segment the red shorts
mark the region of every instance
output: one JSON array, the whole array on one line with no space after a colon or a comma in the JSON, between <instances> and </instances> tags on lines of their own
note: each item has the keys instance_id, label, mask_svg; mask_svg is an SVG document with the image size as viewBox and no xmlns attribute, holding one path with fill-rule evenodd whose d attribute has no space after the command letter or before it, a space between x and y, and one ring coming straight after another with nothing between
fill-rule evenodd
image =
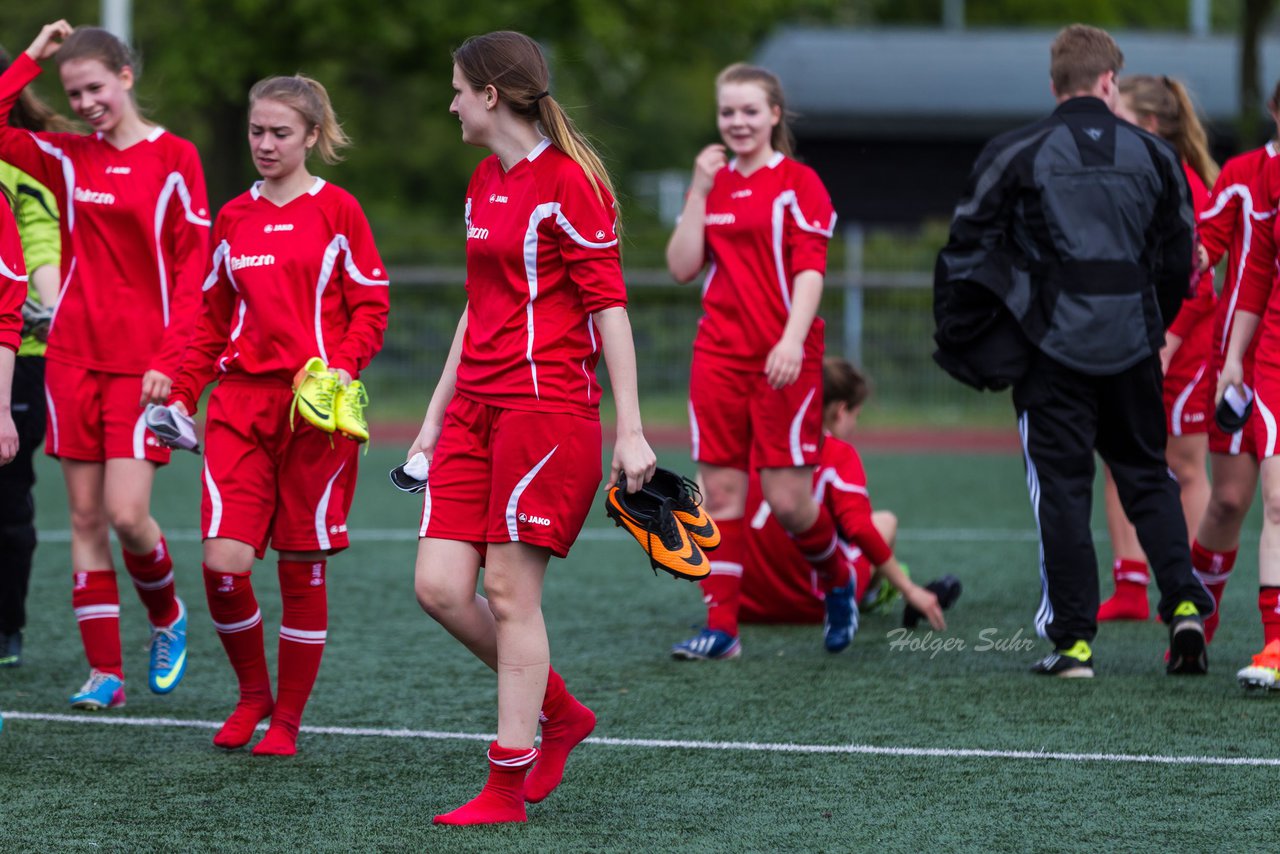
<instances>
[{"instance_id":1,"label":"red shorts","mask_svg":"<svg viewBox=\"0 0 1280 854\"><path fill-rule=\"evenodd\" d=\"M694 351L691 368L689 409L693 461L709 465L739 469L812 466L818 462L823 413L822 370L820 360L806 360L796 381L781 390L771 389L763 371L742 371L736 362Z\"/></svg>"},{"instance_id":2,"label":"red shorts","mask_svg":"<svg viewBox=\"0 0 1280 854\"><path fill-rule=\"evenodd\" d=\"M442 431L431 461L419 536L480 544L514 542L546 547L557 557L566 557L594 503L601 478L601 428L598 420L571 414L522 411L492 407L456 393L446 410Z\"/></svg>"},{"instance_id":3,"label":"red shorts","mask_svg":"<svg viewBox=\"0 0 1280 854\"><path fill-rule=\"evenodd\" d=\"M1259 408L1256 404L1248 420L1242 429L1232 434L1223 433L1212 418L1208 419L1207 429L1210 453L1234 456L1243 455L1258 458L1256 437L1260 420ZM1206 373L1207 380L1201 383L1205 405L1211 413L1215 406L1216 389L1223 362L1223 356L1215 351L1210 360L1210 366ZM1245 367L1244 381L1249 387L1253 387L1253 373L1251 360L1246 360Z\"/></svg>"},{"instance_id":4,"label":"red shorts","mask_svg":"<svg viewBox=\"0 0 1280 854\"><path fill-rule=\"evenodd\" d=\"M104 462L110 458L143 459L159 464L168 464L172 452L145 428L144 407L139 403L142 389L142 375L105 373L49 360L46 367L47 434L46 452L50 457L89 462Z\"/></svg>"},{"instance_id":5,"label":"red shorts","mask_svg":"<svg viewBox=\"0 0 1280 854\"><path fill-rule=\"evenodd\" d=\"M250 544L261 559L269 543L276 551L321 551L332 553L348 547L347 516L356 488L359 444L340 434L326 434L297 417L294 429L290 426L291 389L280 381L240 381L224 381L213 390L208 406L201 524L204 538L225 537Z\"/></svg>"},{"instance_id":6,"label":"red shorts","mask_svg":"<svg viewBox=\"0 0 1280 854\"><path fill-rule=\"evenodd\" d=\"M1204 390L1209 384L1210 372L1208 366L1208 340L1202 335L1192 334L1175 353L1163 380L1163 395L1168 435L1176 436L1202 434L1207 431L1213 408L1206 405Z\"/></svg>"}]
</instances>

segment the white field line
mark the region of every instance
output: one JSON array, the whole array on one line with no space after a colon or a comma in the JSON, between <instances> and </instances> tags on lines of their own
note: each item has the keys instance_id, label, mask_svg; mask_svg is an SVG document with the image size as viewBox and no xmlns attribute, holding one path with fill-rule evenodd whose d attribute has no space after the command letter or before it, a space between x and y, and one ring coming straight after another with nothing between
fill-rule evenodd
<instances>
[{"instance_id":1,"label":"white field line","mask_svg":"<svg viewBox=\"0 0 1280 854\"><path fill-rule=\"evenodd\" d=\"M898 542L1037 542L1035 529L969 528L904 528L898 530ZM350 541L358 543L414 541L418 540L417 527L386 529L353 528L349 534ZM585 528L578 536L579 541L609 542L630 540L631 536L620 528ZM198 542L202 539L199 529L165 529L165 538L171 542ZM70 543L70 529L38 530L40 540L47 543ZM1106 533L1094 532L1095 539L1106 541Z\"/></svg>"},{"instance_id":2,"label":"white field line","mask_svg":"<svg viewBox=\"0 0 1280 854\"><path fill-rule=\"evenodd\" d=\"M957 759L987 759L1209 766L1247 766L1280 767L1280 758L1097 753L877 746L852 744L836 745L589 737L584 743L606 746L667 750L696 750L810 754L834 754ZM68 723L85 725L219 729L221 722L167 718L141 718L35 713L5 710L0 713L6 721L22 721ZM495 734L379 728L301 726L301 732L320 735L440 740L493 741ZM261 724L256 729L265 730L267 724Z\"/></svg>"}]
</instances>

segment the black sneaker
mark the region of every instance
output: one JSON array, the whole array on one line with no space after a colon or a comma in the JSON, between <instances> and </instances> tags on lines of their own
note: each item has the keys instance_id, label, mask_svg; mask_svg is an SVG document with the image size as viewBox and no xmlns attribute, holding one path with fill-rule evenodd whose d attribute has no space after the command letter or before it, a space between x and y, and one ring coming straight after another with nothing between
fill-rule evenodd
<instances>
[{"instance_id":1,"label":"black sneaker","mask_svg":"<svg viewBox=\"0 0 1280 854\"><path fill-rule=\"evenodd\" d=\"M1070 648L1056 650L1033 666L1030 671L1035 674L1065 678L1092 678L1094 674L1092 653L1089 644L1082 640L1077 640Z\"/></svg>"},{"instance_id":2,"label":"black sneaker","mask_svg":"<svg viewBox=\"0 0 1280 854\"><path fill-rule=\"evenodd\" d=\"M925 589L929 590L937 596L940 607L944 610L949 609L958 599L963 589L960 580L953 575L946 575L924 585ZM907 628L914 628L923 617L922 613L907 603L903 612L902 625Z\"/></svg>"},{"instance_id":3,"label":"black sneaker","mask_svg":"<svg viewBox=\"0 0 1280 854\"><path fill-rule=\"evenodd\" d=\"M1172 675L1204 675L1208 673L1207 646L1203 621L1196 606L1188 601L1182 601L1176 607L1169 627L1170 637L1169 647L1170 651L1166 672Z\"/></svg>"},{"instance_id":4,"label":"black sneaker","mask_svg":"<svg viewBox=\"0 0 1280 854\"><path fill-rule=\"evenodd\" d=\"M0 667L16 667L21 665L22 643L22 635L20 630L12 633L0 633Z\"/></svg>"}]
</instances>

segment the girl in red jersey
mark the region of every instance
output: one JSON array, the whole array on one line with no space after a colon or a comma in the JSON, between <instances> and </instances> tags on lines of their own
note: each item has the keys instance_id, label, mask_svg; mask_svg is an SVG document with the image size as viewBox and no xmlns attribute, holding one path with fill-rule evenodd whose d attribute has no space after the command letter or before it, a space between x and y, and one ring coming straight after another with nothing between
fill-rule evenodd
<instances>
[{"instance_id":1,"label":"girl in red jersey","mask_svg":"<svg viewBox=\"0 0 1280 854\"><path fill-rule=\"evenodd\" d=\"M19 449L19 433L12 415L12 390L17 351L21 342L22 320L22 307L27 291L27 278L22 246L12 208L12 199L7 188L0 186L0 467L16 459Z\"/></svg>"},{"instance_id":2,"label":"girl in red jersey","mask_svg":"<svg viewBox=\"0 0 1280 854\"><path fill-rule=\"evenodd\" d=\"M1280 405L1280 288L1275 287L1280 199L1280 156L1263 160L1261 175L1250 189L1255 215L1250 250L1244 260L1244 271L1239 284L1226 355L1216 389L1216 401L1220 403L1229 387L1246 398L1246 357L1253 349L1252 400L1256 414L1248 423L1258 456L1264 509L1259 548L1259 586L1258 605L1263 632L1263 649L1236 675L1241 685L1247 689L1280 690L1280 455L1280 428L1276 427Z\"/></svg>"},{"instance_id":3,"label":"girl in red jersey","mask_svg":"<svg viewBox=\"0 0 1280 854\"><path fill-rule=\"evenodd\" d=\"M1207 475L1208 429L1213 412L1205 393L1216 303L1213 270L1207 269L1196 274L1191 296L1185 301L1166 333L1166 343L1161 353L1168 434L1166 458L1178 483L1188 531L1197 530L1209 501L1210 489ZM1185 87L1174 78L1132 74L1120 80L1117 115L1170 142L1179 151L1197 219L1209 206L1210 198L1206 187L1216 181L1220 169L1209 154L1207 138ZM1150 580L1144 553L1132 525L1127 521L1108 470L1106 494L1107 515L1115 559L1113 567L1115 593L1099 606L1098 621L1149 618L1147 592Z\"/></svg>"},{"instance_id":4,"label":"girl in red jersey","mask_svg":"<svg viewBox=\"0 0 1280 854\"><path fill-rule=\"evenodd\" d=\"M813 492L835 518L840 534L839 549L855 580L859 602L878 581L901 594L908 606L924 616L934 629L941 631L947 626L937 594L911 581L893 553L898 519L889 511L873 511L861 458L853 444L859 414L869 391L866 379L844 359L828 356L823 362L823 415L824 437L819 461L813 471ZM740 618L745 622L778 623L820 623L825 617L824 599L819 578L772 515L770 505L763 499L758 472L752 472L748 488L745 569L742 578Z\"/></svg>"},{"instance_id":5,"label":"girl in red jersey","mask_svg":"<svg viewBox=\"0 0 1280 854\"><path fill-rule=\"evenodd\" d=\"M126 567L146 608L152 628L149 685L156 694L172 691L186 670L186 611L175 593L171 560L160 529L149 508L155 469L168 461L170 452L144 429L143 404L165 400L192 328L207 249L209 222L203 173L194 145L143 119L134 101L135 65L126 46L105 30L50 23L0 77L0 156L53 190L61 212L62 286L47 349L48 454L60 460L68 492L72 532L73 602L91 672L87 683L70 699L74 707L93 709L122 705L125 698L119 630L119 600L109 541L109 528L120 538ZM40 73L38 62L56 55L72 110L93 128L93 134L33 133L9 127L6 117L24 87Z\"/></svg>"},{"instance_id":6,"label":"girl in red jersey","mask_svg":"<svg viewBox=\"0 0 1280 854\"><path fill-rule=\"evenodd\" d=\"M600 386L593 371L602 352L607 362L618 419L609 483L625 477L628 491L634 492L652 477L657 461L643 434L636 392L635 358L618 250L617 215L605 166L547 89L550 73L537 43L518 32L496 32L470 38L454 52L452 113L460 119L463 141L492 151L471 176L466 202L468 304L409 458L422 451L431 461L416 566L415 590L422 607L498 676L498 737L488 750L490 776L478 798L434 819L437 824L477 824L526 821L525 802L541 801L559 784L568 752L594 729L595 715L568 692L560 675L550 668L548 642L540 602L548 559L567 555L592 505L601 474ZM476 582L483 562L485 596L476 595ZM532 746L541 720L541 752Z\"/></svg>"},{"instance_id":7,"label":"girl in red jersey","mask_svg":"<svg viewBox=\"0 0 1280 854\"><path fill-rule=\"evenodd\" d=\"M1254 231L1269 228L1262 205L1261 175L1267 162L1276 157L1280 130L1280 83L1267 103L1277 134L1266 145L1227 160L1215 184L1210 207L1201 216L1197 232L1205 249L1207 266L1215 266L1225 253L1228 261L1222 292L1217 305L1205 406L1212 412L1217 384L1224 362L1240 293L1239 287L1254 240ZM1254 422L1260 417L1255 406L1242 428L1231 434L1220 429L1212 418L1209 424L1211 487L1210 501L1191 545L1193 568L1217 601L1219 610L1205 620L1206 640L1212 640L1221 616L1220 604L1237 556L1242 525L1253 502L1259 479L1259 451L1254 439L1258 429ZM1245 387L1253 388L1255 338L1242 354L1242 380Z\"/></svg>"},{"instance_id":8,"label":"girl in red jersey","mask_svg":"<svg viewBox=\"0 0 1280 854\"><path fill-rule=\"evenodd\" d=\"M827 606L825 644L831 652L846 648L852 636L854 592L848 569L840 557L834 520L812 496L812 473L821 445L823 324L817 313L835 216L828 193L814 171L790 158L792 147L781 84L765 69L739 64L728 67L717 77L718 125L724 144L709 145L697 157L685 209L667 247L668 267L677 282L690 282L710 262L703 288L704 311L694 343L689 402L693 453L704 489L705 507L720 529L721 543L702 586L708 606L707 628L671 650L680 659L725 659L740 654L737 623L743 562L743 524L749 469L759 468L764 498L821 578Z\"/></svg>"},{"instance_id":9,"label":"girl in red jersey","mask_svg":"<svg viewBox=\"0 0 1280 854\"><path fill-rule=\"evenodd\" d=\"M261 719L272 717L266 736L252 749L255 755L294 755L301 716L317 675L327 633L326 558L348 546L346 518L356 485L358 443L341 434L334 442L327 432L291 418L292 389L305 379L304 363L316 353L340 378L338 427L342 430L344 403L360 385L354 380L381 347L388 316L388 281L363 210L351 194L309 173L305 161L314 150L326 163L337 163L339 149L348 143L321 84L305 77L272 77L256 83L249 95L249 147L262 180L221 209L214 227L213 270L205 281L203 309L171 394L175 410L193 414L203 389L217 378L207 415L202 522L205 585L210 613L239 682L239 702L213 740L216 746L234 750L247 744ZM266 664L261 616L251 583L253 561L264 556L268 541L279 554L278 571L283 603L278 662L278 689L274 703Z\"/></svg>"}]
</instances>

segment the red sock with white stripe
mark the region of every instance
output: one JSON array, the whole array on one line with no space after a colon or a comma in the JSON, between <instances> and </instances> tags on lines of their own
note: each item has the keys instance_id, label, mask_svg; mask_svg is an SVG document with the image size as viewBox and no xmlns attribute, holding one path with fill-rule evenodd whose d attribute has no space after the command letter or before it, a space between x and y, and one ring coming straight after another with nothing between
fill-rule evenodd
<instances>
[{"instance_id":1,"label":"red sock with white stripe","mask_svg":"<svg viewBox=\"0 0 1280 854\"><path fill-rule=\"evenodd\" d=\"M1193 571L1213 596L1215 605L1214 613L1204 619L1206 642L1211 641L1219 624L1220 616L1221 600L1238 554L1238 548L1227 551L1213 551L1205 548L1197 541L1193 541L1191 549L1191 559Z\"/></svg>"},{"instance_id":2,"label":"red sock with white stripe","mask_svg":"<svg viewBox=\"0 0 1280 854\"><path fill-rule=\"evenodd\" d=\"M818 505L818 515L813 524L803 532L791 536L804 557L814 568L818 574L824 593L850 585L851 577L849 564L839 547L836 525L825 505Z\"/></svg>"},{"instance_id":3,"label":"red sock with white stripe","mask_svg":"<svg viewBox=\"0 0 1280 854\"><path fill-rule=\"evenodd\" d=\"M534 748L511 749L500 746L495 740L490 746L488 752L490 771L488 779L479 795L471 801L448 813L435 816L432 823L448 825L474 825L526 821L525 798L525 776L530 766L538 759L539 751Z\"/></svg>"},{"instance_id":4,"label":"red sock with white stripe","mask_svg":"<svg viewBox=\"0 0 1280 854\"><path fill-rule=\"evenodd\" d=\"M293 755L296 751L296 740L303 711L311 693L320 666L327 634L327 593L325 585L326 561L295 561L279 560L278 567L283 606L279 642L277 697L268 732L252 751L256 755Z\"/></svg>"},{"instance_id":5,"label":"red sock with white stripe","mask_svg":"<svg viewBox=\"0 0 1280 854\"><path fill-rule=\"evenodd\" d=\"M540 802L558 786L563 778L565 764L570 752L593 731L596 724L596 715L568 692L563 679L554 669L550 668L540 718L542 735L539 758L524 783L524 799L529 802Z\"/></svg>"},{"instance_id":6,"label":"red sock with white stripe","mask_svg":"<svg viewBox=\"0 0 1280 854\"><path fill-rule=\"evenodd\" d=\"M124 563L140 598L147 609L151 626L168 627L178 620L180 613L175 590L172 562L165 539L161 537L153 551L144 555L135 555L122 548Z\"/></svg>"},{"instance_id":7,"label":"red sock with white stripe","mask_svg":"<svg viewBox=\"0 0 1280 854\"><path fill-rule=\"evenodd\" d=\"M1150 581L1147 565L1144 561L1116 558L1113 564L1114 595L1100 604L1097 616L1097 621L1128 620L1146 621L1150 615L1147 591Z\"/></svg>"},{"instance_id":8,"label":"red sock with white stripe","mask_svg":"<svg viewBox=\"0 0 1280 854\"><path fill-rule=\"evenodd\" d=\"M734 637L738 636L738 619L741 583L745 553L744 520L740 518L723 520L716 518L715 522L721 534L721 543L712 555L707 555L710 562L710 574L699 582L708 611L707 627L712 630L725 632Z\"/></svg>"},{"instance_id":9,"label":"red sock with white stripe","mask_svg":"<svg viewBox=\"0 0 1280 854\"><path fill-rule=\"evenodd\" d=\"M73 573L74 583L72 595L72 602L87 659L91 668L123 678L121 642L119 628L119 597L115 570L80 571Z\"/></svg>"},{"instance_id":10,"label":"red sock with white stripe","mask_svg":"<svg viewBox=\"0 0 1280 854\"><path fill-rule=\"evenodd\" d=\"M1280 587L1272 586L1261 586L1259 591L1258 602L1264 637L1264 647L1274 641L1280 641Z\"/></svg>"},{"instance_id":11,"label":"red sock with white stripe","mask_svg":"<svg viewBox=\"0 0 1280 854\"><path fill-rule=\"evenodd\" d=\"M211 617L239 682L239 699L235 708L213 740L216 746L228 749L240 748L249 742L258 723L270 715L273 707L270 679L265 656L261 613L252 586L250 573L240 574L219 573L205 566L203 572L207 599Z\"/></svg>"}]
</instances>

